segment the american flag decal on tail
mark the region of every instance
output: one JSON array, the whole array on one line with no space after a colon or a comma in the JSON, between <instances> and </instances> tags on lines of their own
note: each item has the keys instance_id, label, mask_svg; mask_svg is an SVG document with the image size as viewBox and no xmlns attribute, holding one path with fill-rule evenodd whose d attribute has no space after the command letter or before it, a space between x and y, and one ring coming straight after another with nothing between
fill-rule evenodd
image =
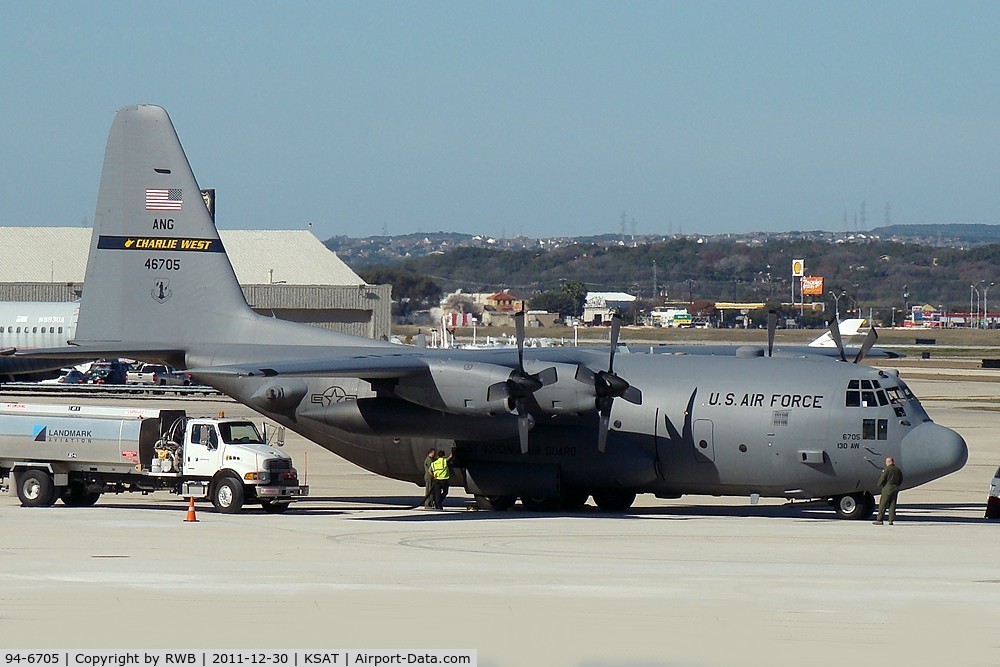
<instances>
[{"instance_id":1,"label":"american flag decal on tail","mask_svg":"<svg viewBox=\"0 0 1000 667\"><path fill-rule=\"evenodd\" d=\"M147 188L145 192L145 210L181 210L183 201L182 196L182 189L176 188L169 189L163 188Z\"/></svg>"}]
</instances>

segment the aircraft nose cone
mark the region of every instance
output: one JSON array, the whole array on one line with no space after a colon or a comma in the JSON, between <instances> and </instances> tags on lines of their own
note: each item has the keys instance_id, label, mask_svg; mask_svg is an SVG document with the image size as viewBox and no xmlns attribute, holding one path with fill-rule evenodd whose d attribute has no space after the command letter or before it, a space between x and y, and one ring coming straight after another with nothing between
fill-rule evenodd
<instances>
[{"instance_id":1,"label":"aircraft nose cone","mask_svg":"<svg viewBox=\"0 0 1000 667\"><path fill-rule=\"evenodd\" d=\"M962 436L950 429L931 422L926 422L918 426L905 436L901 444L901 457L900 466L904 475L904 485L908 487L918 485L959 470L964 466L968 458L968 448Z\"/></svg>"}]
</instances>

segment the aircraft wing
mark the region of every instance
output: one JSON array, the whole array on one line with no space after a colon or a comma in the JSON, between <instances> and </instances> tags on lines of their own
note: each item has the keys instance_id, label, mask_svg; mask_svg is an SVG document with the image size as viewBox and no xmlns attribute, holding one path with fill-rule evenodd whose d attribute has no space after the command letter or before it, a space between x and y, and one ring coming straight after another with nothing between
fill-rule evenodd
<instances>
[{"instance_id":1,"label":"aircraft wing","mask_svg":"<svg viewBox=\"0 0 1000 667\"><path fill-rule=\"evenodd\" d=\"M648 351L657 354L708 355L723 356L736 356L738 350L742 347L748 348L758 347L766 352L766 348L762 346L750 345L746 346L726 345L675 345L671 344L648 347L634 346L630 349L634 352L641 352ZM836 347L812 347L804 345L796 346L776 346L773 352L774 356L791 356L802 357L811 356L837 358L839 353ZM867 352L866 358L885 358L892 359L906 357L903 353L876 347ZM860 348L854 347L845 347L845 355L854 356Z\"/></svg>"},{"instance_id":2,"label":"aircraft wing","mask_svg":"<svg viewBox=\"0 0 1000 667\"><path fill-rule=\"evenodd\" d=\"M19 357L49 359L71 359L88 358L93 359L111 357L144 358L150 357L159 358L184 358L184 349L153 347L146 345L123 345L114 343L77 345L70 341L67 346L52 348L35 348L19 350L15 349L4 350L3 354Z\"/></svg>"},{"instance_id":3,"label":"aircraft wing","mask_svg":"<svg viewBox=\"0 0 1000 667\"><path fill-rule=\"evenodd\" d=\"M429 370L428 358L415 353L401 354L358 354L356 348L349 354L342 356L331 355L322 357L214 366L188 369L189 373L201 377L267 377L278 376L301 377L355 377L363 379L377 379L401 377L425 372Z\"/></svg>"}]
</instances>

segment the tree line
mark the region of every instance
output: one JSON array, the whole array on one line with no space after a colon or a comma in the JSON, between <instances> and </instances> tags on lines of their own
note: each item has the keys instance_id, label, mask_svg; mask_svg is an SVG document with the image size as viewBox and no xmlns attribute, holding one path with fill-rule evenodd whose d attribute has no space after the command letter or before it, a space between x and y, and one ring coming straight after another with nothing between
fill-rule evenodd
<instances>
[{"instance_id":1,"label":"tree line","mask_svg":"<svg viewBox=\"0 0 1000 667\"><path fill-rule=\"evenodd\" d=\"M407 311L436 305L442 293L461 289L467 292L506 290L538 307L553 311L578 302L587 291L623 291L654 303L667 302L720 301L786 303L792 300L791 260L804 259L807 275L824 277L824 295L813 299L826 301L832 311L835 293L841 313L856 309L902 309L915 304L929 304L950 311L968 312L971 298L973 311L991 282L1000 282L1000 244L964 248L945 248L881 241L862 243L832 243L804 240L753 243L684 238L633 247L574 244L550 250L499 250L461 247L444 253L359 270L366 282L393 284L393 298Z\"/></svg>"}]
</instances>

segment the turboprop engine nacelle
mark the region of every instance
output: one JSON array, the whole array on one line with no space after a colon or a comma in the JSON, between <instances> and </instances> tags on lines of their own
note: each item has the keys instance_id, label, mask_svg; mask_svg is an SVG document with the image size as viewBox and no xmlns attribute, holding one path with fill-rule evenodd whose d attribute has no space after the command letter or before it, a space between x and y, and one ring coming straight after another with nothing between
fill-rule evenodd
<instances>
[{"instance_id":1,"label":"turboprop engine nacelle","mask_svg":"<svg viewBox=\"0 0 1000 667\"><path fill-rule=\"evenodd\" d=\"M511 368L494 364L454 359L429 359L427 372L401 377L393 390L396 396L412 403L428 408L458 415L492 416L507 413L509 409L506 398L489 399L489 387L506 382L513 372Z\"/></svg>"},{"instance_id":2,"label":"turboprop engine nacelle","mask_svg":"<svg viewBox=\"0 0 1000 667\"><path fill-rule=\"evenodd\" d=\"M578 368L575 364L533 362L525 366L529 372L537 368L555 366L558 376L558 380L537 390L533 395L538 410L547 415L564 415L577 414L596 411L597 407L594 386L580 381L575 378Z\"/></svg>"}]
</instances>

